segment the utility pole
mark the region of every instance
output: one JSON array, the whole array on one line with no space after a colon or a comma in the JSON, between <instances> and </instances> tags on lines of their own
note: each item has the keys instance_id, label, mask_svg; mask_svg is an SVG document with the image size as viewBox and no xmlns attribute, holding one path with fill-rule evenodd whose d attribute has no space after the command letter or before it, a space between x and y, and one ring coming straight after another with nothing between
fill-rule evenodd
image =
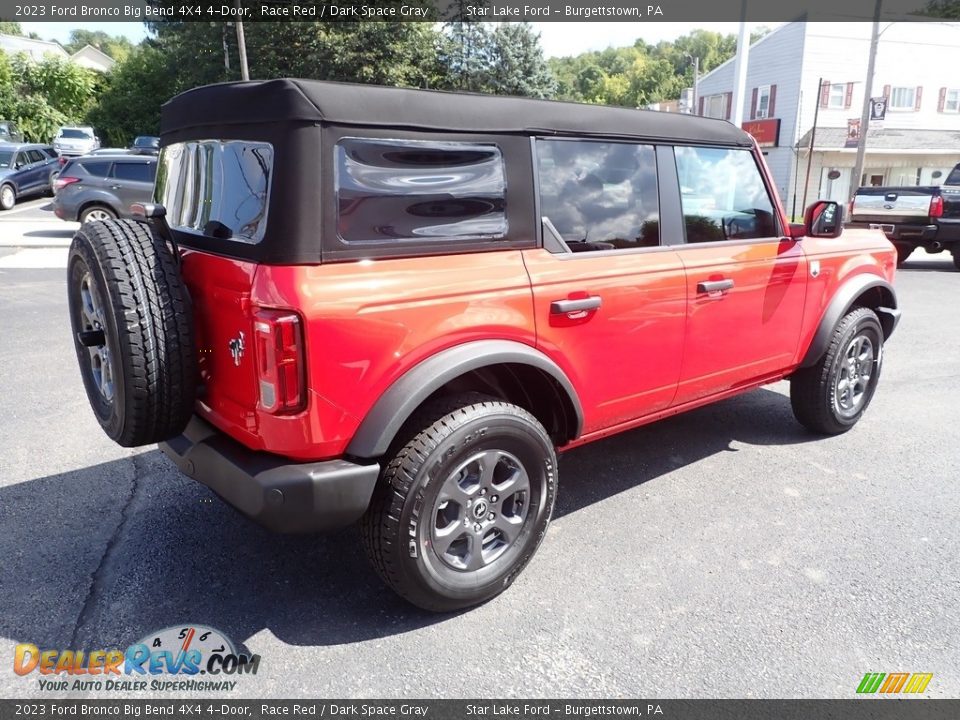
<instances>
[{"instance_id":1,"label":"utility pole","mask_svg":"<svg viewBox=\"0 0 960 720\"><path fill-rule=\"evenodd\" d=\"M744 92L749 54L750 41L746 18L747 0L742 0L741 11L741 20L738 38L734 72L735 77L733 93L733 105L730 120L739 128L743 119L744 97Z\"/></svg>"},{"instance_id":2,"label":"utility pole","mask_svg":"<svg viewBox=\"0 0 960 720\"><path fill-rule=\"evenodd\" d=\"M250 79L248 66L244 32L242 20L238 19L236 22L236 27L239 53L241 76L242 80L247 81ZM240 0L235 0L235 7L240 9Z\"/></svg>"},{"instance_id":3,"label":"utility pole","mask_svg":"<svg viewBox=\"0 0 960 720\"><path fill-rule=\"evenodd\" d=\"M692 105L691 114L698 114L698 93L699 71L699 57L687 55L693 60L693 77L692 100L691 98Z\"/></svg>"},{"instance_id":4,"label":"utility pole","mask_svg":"<svg viewBox=\"0 0 960 720\"><path fill-rule=\"evenodd\" d=\"M813 124L811 131L804 190L803 193L802 210L805 212L807 205L807 198L812 161L812 155L814 150L819 108L821 103L820 99L822 95L824 84L823 77L818 80L818 91L815 97L815 108Z\"/></svg>"},{"instance_id":5,"label":"utility pole","mask_svg":"<svg viewBox=\"0 0 960 720\"><path fill-rule=\"evenodd\" d=\"M879 36L879 28L882 0L876 0L869 55L862 111L855 166L850 181L849 198L853 198L860 186L864 163L867 137L869 127L871 98Z\"/></svg>"}]
</instances>

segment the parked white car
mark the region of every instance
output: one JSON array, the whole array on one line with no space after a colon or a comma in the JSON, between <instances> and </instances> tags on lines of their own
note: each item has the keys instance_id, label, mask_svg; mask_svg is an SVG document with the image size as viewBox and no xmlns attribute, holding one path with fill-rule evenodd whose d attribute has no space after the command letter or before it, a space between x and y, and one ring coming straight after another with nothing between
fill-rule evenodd
<instances>
[{"instance_id":1,"label":"parked white car","mask_svg":"<svg viewBox=\"0 0 960 720\"><path fill-rule=\"evenodd\" d=\"M62 156L78 156L88 154L100 147L100 139L96 136L93 128L89 126L80 126L76 127L60 127L52 143L55 150Z\"/></svg>"}]
</instances>

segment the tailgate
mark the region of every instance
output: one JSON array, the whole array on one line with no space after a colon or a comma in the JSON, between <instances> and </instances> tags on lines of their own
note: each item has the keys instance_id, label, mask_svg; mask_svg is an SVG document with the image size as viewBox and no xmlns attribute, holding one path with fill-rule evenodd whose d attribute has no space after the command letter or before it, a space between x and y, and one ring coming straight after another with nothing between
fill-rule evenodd
<instances>
[{"instance_id":1,"label":"tailgate","mask_svg":"<svg viewBox=\"0 0 960 720\"><path fill-rule=\"evenodd\" d=\"M908 223L928 223L931 198L938 191L934 188L926 187L907 188L903 187L893 188L876 187L872 188L861 188L855 196L850 219L856 222Z\"/></svg>"}]
</instances>

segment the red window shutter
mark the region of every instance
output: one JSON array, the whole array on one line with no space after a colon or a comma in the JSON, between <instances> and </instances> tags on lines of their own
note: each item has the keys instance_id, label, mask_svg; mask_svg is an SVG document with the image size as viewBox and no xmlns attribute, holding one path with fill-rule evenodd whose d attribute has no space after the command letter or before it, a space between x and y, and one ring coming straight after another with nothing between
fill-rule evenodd
<instances>
[{"instance_id":1,"label":"red window shutter","mask_svg":"<svg viewBox=\"0 0 960 720\"><path fill-rule=\"evenodd\" d=\"M921 107L922 90L922 86L917 86L915 96L915 111L919 111Z\"/></svg>"},{"instance_id":2,"label":"red window shutter","mask_svg":"<svg viewBox=\"0 0 960 720\"><path fill-rule=\"evenodd\" d=\"M775 109L776 91L777 87L774 83L770 87L770 92L768 104L767 117L771 118L775 117Z\"/></svg>"},{"instance_id":3,"label":"red window shutter","mask_svg":"<svg viewBox=\"0 0 960 720\"><path fill-rule=\"evenodd\" d=\"M852 100L854 85L852 82L847 82L846 87L844 105L844 109L849 109L852 104Z\"/></svg>"},{"instance_id":4,"label":"red window shutter","mask_svg":"<svg viewBox=\"0 0 960 720\"><path fill-rule=\"evenodd\" d=\"M758 98L758 88L754 87L752 91L751 110L750 116L751 120L756 119Z\"/></svg>"},{"instance_id":5,"label":"red window shutter","mask_svg":"<svg viewBox=\"0 0 960 720\"><path fill-rule=\"evenodd\" d=\"M937 112L944 112L945 104L947 88L942 86L939 91L939 96Z\"/></svg>"},{"instance_id":6,"label":"red window shutter","mask_svg":"<svg viewBox=\"0 0 960 720\"><path fill-rule=\"evenodd\" d=\"M704 97L700 96L698 100L698 115L703 116L704 114Z\"/></svg>"},{"instance_id":7,"label":"red window shutter","mask_svg":"<svg viewBox=\"0 0 960 720\"><path fill-rule=\"evenodd\" d=\"M883 97L889 101L889 100L891 93L891 86L889 85L885 85L883 91Z\"/></svg>"},{"instance_id":8,"label":"red window shutter","mask_svg":"<svg viewBox=\"0 0 960 720\"><path fill-rule=\"evenodd\" d=\"M828 80L822 81L820 96L820 108L827 108L829 105L829 100L831 85Z\"/></svg>"},{"instance_id":9,"label":"red window shutter","mask_svg":"<svg viewBox=\"0 0 960 720\"><path fill-rule=\"evenodd\" d=\"M732 92L725 93L726 106L725 119L730 120L732 112Z\"/></svg>"}]
</instances>

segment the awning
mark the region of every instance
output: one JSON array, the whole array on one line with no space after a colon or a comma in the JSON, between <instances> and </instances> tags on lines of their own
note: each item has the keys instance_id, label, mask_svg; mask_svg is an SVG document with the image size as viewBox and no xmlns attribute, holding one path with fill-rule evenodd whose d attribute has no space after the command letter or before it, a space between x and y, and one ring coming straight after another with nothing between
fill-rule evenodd
<instances>
[{"instance_id":1,"label":"awning","mask_svg":"<svg viewBox=\"0 0 960 720\"><path fill-rule=\"evenodd\" d=\"M871 127L867 134L866 149L868 154L907 154L956 155L960 154L960 130L894 129ZM848 128L818 127L816 131L814 152L828 152L857 153L857 147L845 147L848 135ZM808 131L799 141L800 149L805 150L809 147L811 131Z\"/></svg>"}]
</instances>

